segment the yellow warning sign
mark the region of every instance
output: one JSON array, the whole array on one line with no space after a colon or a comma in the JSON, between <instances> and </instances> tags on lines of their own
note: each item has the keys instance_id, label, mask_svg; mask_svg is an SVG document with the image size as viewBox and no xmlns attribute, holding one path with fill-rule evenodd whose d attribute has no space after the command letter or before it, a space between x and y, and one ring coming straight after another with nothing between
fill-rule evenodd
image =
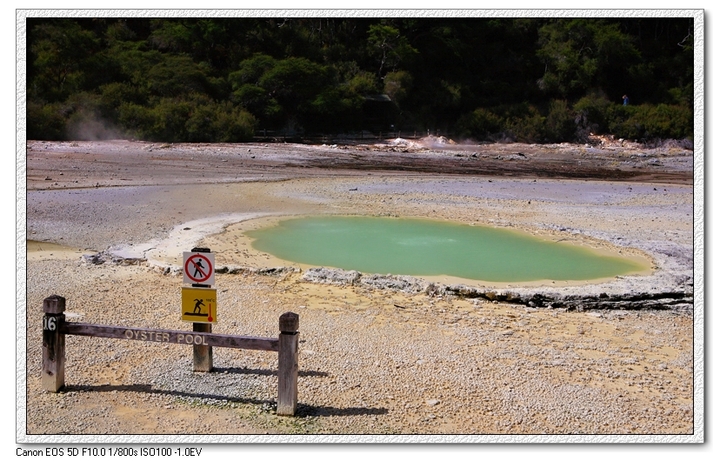
<instances>
[{"instance_id":1,"label":"yellow warning sign","mask_svg":"<svg viewBox=\"0 0 720 461\"><path fill-rule=\"evenodd\" d=\"M181 320L197 323L215 323L217 319L217 302L216 289L210 288L192 288L182 287Z\"/></svg>"}]
</instances>

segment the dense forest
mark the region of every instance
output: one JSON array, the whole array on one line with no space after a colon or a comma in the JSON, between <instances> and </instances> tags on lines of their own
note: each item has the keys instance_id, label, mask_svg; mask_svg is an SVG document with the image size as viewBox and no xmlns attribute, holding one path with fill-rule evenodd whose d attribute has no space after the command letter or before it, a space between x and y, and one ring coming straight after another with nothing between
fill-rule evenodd
<instances>
[{"instance_id":1,"label":"dense forest","mask_svg":"<svg viewBox=\"0 0 720 461\"><path fill-rule=\"evenodd\" d=\"M264 136L301 137L351 135L362 133L431 133L484 142L585 142L590 132L643 141L693 138L694 31L692 18L196 18L28 18L26 24L26 78L27 138L43 140L122 139L173 142L241 142Z\"/></svg>"}]
</instances>

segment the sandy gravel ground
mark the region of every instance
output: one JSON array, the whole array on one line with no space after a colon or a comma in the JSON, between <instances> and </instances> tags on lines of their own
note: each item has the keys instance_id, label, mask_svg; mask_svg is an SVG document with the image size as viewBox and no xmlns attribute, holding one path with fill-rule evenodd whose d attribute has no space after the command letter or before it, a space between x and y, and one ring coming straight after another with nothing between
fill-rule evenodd
<instances>
[{"instance_id":1,"label":"sandy gravel ground","mask_svg":"<svg viewBox=\"0 0 720 461\"><path fill-rule=\"evenodd\" d=\"M280 434L381 435L386 442L405 435L485 436L534 434L687 436L697 429L694 394L693 308L686 304L664 309L567 311L437 294L307 281L307 268L276 260L253 250L242 232L278 216L323 213L428 217L517 229L642 258L653 268L650 274L589 283L548 286L475 285L477 289L577 293L645 293L693 290L693 219L692 152L671 149L644 150L636 146L499 146L415 145L394 139L382 145L166 145L126 142L98 143L29 143L27 161L27 226L26 399L20 434L50 438L71 434L109 436L156 434L191 442L193 436L217 439L239 435L262 441ZM216 266L236 269L216 276L220 308L213 332L276 337L278 316L290 310L300 315L299 413L293 418L275 416L277 358L271 353L215 348L213 373L192 373L192 350L184 346L68 336L66 388L57 395L40 390L41 301L52 293L67 297L69 321L169 329L189 329L179 318L181 253L198 244L216 252ZM101 253L126 260L93 264L87 256ZM257 271L280 265L296 270ZM447 279L435 283L473 283Z\"/></svg>"}]
</instances>

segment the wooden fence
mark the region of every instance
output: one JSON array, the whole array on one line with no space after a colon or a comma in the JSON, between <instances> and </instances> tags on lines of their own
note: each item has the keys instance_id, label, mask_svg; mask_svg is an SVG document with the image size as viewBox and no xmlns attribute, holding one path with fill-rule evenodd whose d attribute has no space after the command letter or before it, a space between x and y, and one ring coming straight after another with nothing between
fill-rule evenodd
<instances>
[{"instance_id":1,"label":"wooden fence","mask_svg":"<svg viewBox=\"0 0 720 461\"><path fill-rule=\"evenodd\" d=\"M43 301L42 387L45 391L58 392L65 384L65 335L74 335L168 343L194 346L197 372L197 357L210 357L210 365L204 371L211 371L211 347L220 347L278 352L278 390L277 415L294 416L297 405L298 349L299 336L298 332L299 316L291 311L281 315L279 319L279 338L270 338L219 334L197 331L182 331L88 324L65 321L65 298L54 294ZM198 349L204 353L198 354Z\"/></svg>"}]
</instances>

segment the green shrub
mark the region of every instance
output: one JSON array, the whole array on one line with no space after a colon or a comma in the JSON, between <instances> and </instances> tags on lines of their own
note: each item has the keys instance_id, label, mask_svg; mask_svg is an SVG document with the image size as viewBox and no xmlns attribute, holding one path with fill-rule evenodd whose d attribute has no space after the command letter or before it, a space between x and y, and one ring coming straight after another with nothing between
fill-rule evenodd
<instances>
[{"instance_id":1,"label":"green shrub","mask_svg":"<svg viewBox=\"0 0 720 461\"><path fill-rule=\"evenodd\" d=\"M62 114L62 105L59 103L49 104L45 104L29 101L26 108L26 135L27 139L38 140L61 140L65 139L65 119Z\"/></svg>"},{"instance_id":2,"label":"green shrub","mask_svg":"<svg viewBox=\"0 0 720 461\"><path fill-rule=\"evenodd\" d=\"M188 140L185 125L192 110L192 103L174 98L162 98L152 107L149 114L151 121L148 126L145 126L143 139L147 140L169 142L180 142Z\"/></svg>"},{"instance_id":3,"label":"green shrub","mask_svg":"<svg viewBox=\"0 0 720 461\"><path fill-rule=\"evenodd\" d=\"M548 114L544 120L545 128L545 140L551 142L561 142L573 140L576 131L575 118L569 109L566 100L553 100L549 107Z\"/></svg>"},{"instance_id":4,"label":"green shrub","mask_svg":"<svg viewBox=\"0 0 720 461\"><path fill-rule=\"evenodd\" d=\"M541 115L537 108L531 105L521 105L526 108L521 114L512 116L508 121L507 127L509 130L513 139L519 142L532 143L537 143L545 141L546 133L546 118ZM513 107L512 112L517 113L519 107Z\"/></svg>"},{"instance_id":5,"label":"green shrub","mask_svg":"<svg viewBox=\"0 0 720 461\"><path fill-rule=\"evenodd\" d=\"M256 123L255 117L244 109L232 106L229 102L218 103L213 101L208 101L204 103L198 103L192 107L190 115L185 123L187 141L192 142L238 142L252 140Z\"/></svg>"},{"instance_id":6,"label":"green shrub","mask_svg":"<svg viewBox=\"0 0 720 461\"><path fill-rule=\"evenodd\" d=\"M619 106L611 107L608 111L608 118L609 132L619 138L633 139L645 141L656 139L676 139L693 138L693 114L691 108L684 106L662 104L656 105L643 104L639 106Z\"/></svg>"},{"instance_id":7,"label":"green shrub","mask_svg":"<svg viewBox=\"0 0 720 461\"><path fill-rule=\"evenodd\" d=\"M474 138L480 141L490 140L495 135L504 130L504 120L499 116L487 109L483 108L479 108L474 111L461 117L458 121L457 126L457 130L462 137L469 137Z\"/></svg>"},{"instance_id":8,"label":"green shrub","mask_svg":"<svg viewBox=\"0 0 720 461\"><path fill-rule=\"evenodd\" d=\"M691 108L686 106L660 104L655 106L650 106L643 122L646 132L644 138L647 139L657 138L664 139L672 139L693 138L693 114Z\"/></svg>"},{"instance_id":9,"label":"green shrub","mask_svg":"<svg viewBox=\"0 0 720 461\"><path fill-rule=\"evenodd\" d=\"M606 133L608 129L607 114L609 107L613 105L605 96L593 93L578 100L573 106L573 110L576 115L576 125L578 132L578 136L581 140L591 133L597 134L600 133Z\"/></svg>"},{"instance_id":10,"label":"green shrub","mask_svg":"<svg viewBox=\"0 0 720 461\"><path fill-rule=\"evenodd\" d=\"M216 116L212 126L215 137L214 141L225 142L240 142L252 140L257 122L256 118L249 112L239 107L233 107L228 103L223 103L218 105L216 112Z\"/></svg>"},{"instance_id":11,"label":"green shrub","mask_svg":"<svg viewBox=\"0 0 720 461\"><path fill-rule=\"evenodd\" d=\"M119 120L125 130L136 138L148 141L177 142L240 142L252 140L257 121L253 115L242 107L234 105L229 101L217 102L203 95L195 94L188 100L172 98L161 98L151 108L131 103L124 103L119 109Z\"/></svg>"},{"instance_id":12,"label":"green shrub","mask_svg":"<svg viewBox=\"0 0 720 461\"><path fill-rule=\"evenodd\" d=\"M103 85L99 89L100 98L99 105L102 115L109 118L117 116L117 110L124 102L133 102L139 104L146 104L146 95L137 87L127 83L121 82L115 82Z\"/></svg>"},{"instance_id":13,"label":"green shrub","mask_svg":"<svg viewBox=\"0 0 720 461\"><path fill-rule=\"evenodd\" d=\"M158 138L155 129L157 125L155 115L152 108L140 105L135 103L128 102L122 104L118 109L118 120L123 129L132 137L143 140L160 140L171 142L173 140L166 140Z\"/></svg>"}]
</instances>

